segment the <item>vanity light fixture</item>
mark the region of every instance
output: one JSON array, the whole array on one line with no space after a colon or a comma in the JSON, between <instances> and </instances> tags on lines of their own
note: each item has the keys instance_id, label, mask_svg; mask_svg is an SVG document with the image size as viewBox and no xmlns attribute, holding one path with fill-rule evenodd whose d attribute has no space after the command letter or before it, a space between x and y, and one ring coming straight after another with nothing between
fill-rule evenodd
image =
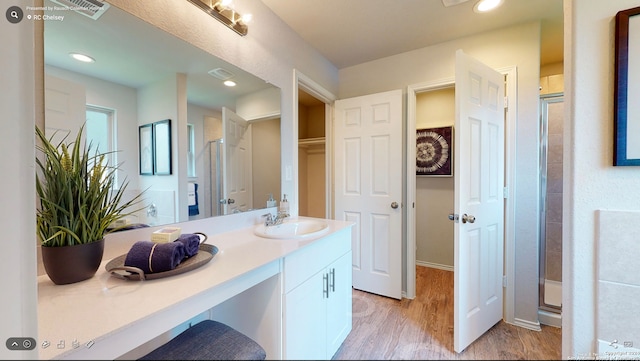
<instances>
[{"instance_id":1,"label":"vanity light fixture","mask_svg":"<svg viewBox=\"0 0 640 361\"><path fill-rule=\"evenodd\" d=\"M479 13L484 13L492 10L496 8L502 4L504 0L480 0L475 4L474 8L474 12Z\"/></svg>"},{"instance_id":2,"label":"vanity light fixture","mask_svg":"<svg viewBox=\"0 0 640 361\"><path fill-rule=\"evenodd\" d=\"M240 35L243 36L248 33L248 28L247 24L251 19L251 14L240 15L240 13L236 12L232 5L232 0L186 0L197 6L210 15Z\"/></svg>"},{"instance_id":3,"label":"vanity light fixture","mask_svg":"<svg viewBox=\"0 0 640 361\"><path fill-rule=\"evenodd\" d=\"M87 63L91 63L95 62L95 59L87 55L79 53L73 53L73 52L68 54L75 59L79 61Z\"/></svg>"}]
</instances>

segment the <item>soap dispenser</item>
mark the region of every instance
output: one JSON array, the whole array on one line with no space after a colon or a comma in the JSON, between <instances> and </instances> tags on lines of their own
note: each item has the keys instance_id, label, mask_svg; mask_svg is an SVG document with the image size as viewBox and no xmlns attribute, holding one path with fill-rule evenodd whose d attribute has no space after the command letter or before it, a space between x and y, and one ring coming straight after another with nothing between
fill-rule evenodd
<instances>
[{"instance_id":1,"label":"soap dispenser","mask_svg":"<svg viewBox=\"0 0 640 361\"><path fill-rule=\"evenodd\" d=\"M275 207L276 205L276 201L273 197L273 195L271 192L269 195L269 199L267 201L267 205L265 205L269 208L270 207Z\"/></svg>"},{"instance_id":2,"label":"soap dispenser","mask_svg":"<svg viewBox=\"0 0 640 361\"><path fill-rule=\"evenodd\" d=\"M282 213L288 214L289 212L289 203L287 199L286 194L284 194L283 197L282 201L280 202L279 211Z\"/></svg>"}]
</instances>

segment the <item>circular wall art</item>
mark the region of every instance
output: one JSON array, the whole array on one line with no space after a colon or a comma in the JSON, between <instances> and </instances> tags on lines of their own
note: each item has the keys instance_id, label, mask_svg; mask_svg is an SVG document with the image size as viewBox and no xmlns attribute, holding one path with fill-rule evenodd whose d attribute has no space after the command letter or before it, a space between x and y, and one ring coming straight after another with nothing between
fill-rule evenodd
<instances>
[{"instance_id":1,"label":"circular wall art","mask_svg":"<svg viewBox=\"0 0 640 361\"><path fill-rule=\"evenodd\" d=\"M416 135L416 175L445 176L452 176L452 126L435 128L418 129Z\"/></svg>"}]
</instances>

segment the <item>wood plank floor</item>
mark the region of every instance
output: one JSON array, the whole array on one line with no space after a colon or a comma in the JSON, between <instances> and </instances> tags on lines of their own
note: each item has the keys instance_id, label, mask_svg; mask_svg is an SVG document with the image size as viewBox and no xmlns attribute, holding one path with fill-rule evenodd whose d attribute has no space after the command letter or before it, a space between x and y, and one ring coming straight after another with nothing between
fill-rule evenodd
<instances>
[{"instance_id":1,"label":"wood plank floor","mask_svg":"<svg viewBox=\"0 0 640 361\"><path fill-rule=\"evenodd\" d=\"M407 299L397 300L360 291L353 289L353 329L332 359L337 360L377 360L408 359L421 360L469 360L473 359L510 360L561 360L561 328L542 325L542 331L534 331L500 322L459 354L453 350L453 272L418 266L416 276L416 298L412 300Z\"/></svg>"}]
</instances>

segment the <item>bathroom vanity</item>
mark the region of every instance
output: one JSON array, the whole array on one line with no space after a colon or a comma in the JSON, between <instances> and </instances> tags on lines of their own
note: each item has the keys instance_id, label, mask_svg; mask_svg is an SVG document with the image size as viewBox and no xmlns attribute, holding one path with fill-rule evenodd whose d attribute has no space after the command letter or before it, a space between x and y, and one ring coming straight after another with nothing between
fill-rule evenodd
<instances>
[{"instance_id":1,"label":"bathroom vanity","mask_svg":"<svg viewBox=\"0 0 640 361\"><path fill-rule=\"evenodd\" d=\"M328 230L303 237L273 239L258 236L254 232L265 209L219 218L214 218L177 224L183 233L202 232L208 235L207 243L217 246L219 250L212 260L203 266L185 273L165 278L141 281L123 280L108 273L103 266L114 257L126 253L132 244L149 237L154 228L110 234L102 265L92 279L69 285L55 285L46 275L38 276L38 314L39 334L36 340L40 359L104 359L137 358L165 342L202 317L214 319L226 323L252 338L266 350L268 359L330 359L351 330L351 256L352 222L325 220ZM307 217L297 217L284 222L316 219Z\"/></svg>"}]
</instances>

